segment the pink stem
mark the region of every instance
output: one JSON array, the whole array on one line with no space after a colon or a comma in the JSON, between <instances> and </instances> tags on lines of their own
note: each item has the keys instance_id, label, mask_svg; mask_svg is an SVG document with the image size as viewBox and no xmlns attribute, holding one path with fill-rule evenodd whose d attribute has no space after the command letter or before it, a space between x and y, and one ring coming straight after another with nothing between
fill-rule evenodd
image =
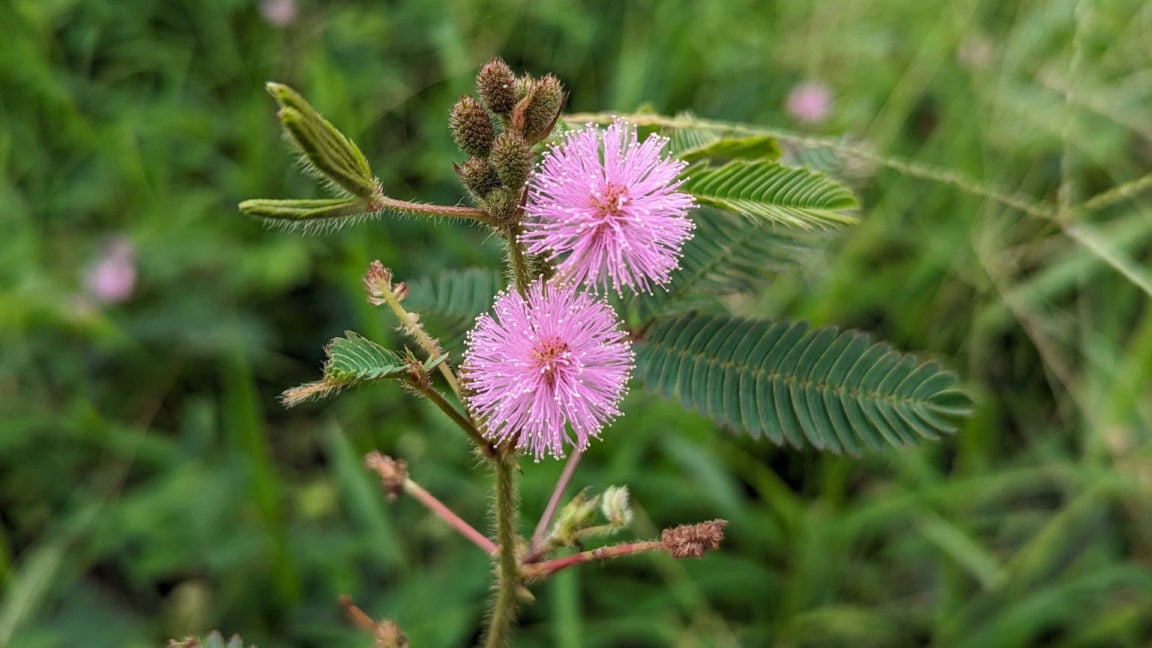
<instances>
[{"instance_id":1,"label":"pink stem","mask_svg":"<svg viewBox=\"0 0 1152 648\"><path fill-rule=\"evenodd\" d=\"M498 549L496 544L458 516L445 505L427 491L410 479L404 479L404 489L406 493L418 500L431 511L460 533L490 555L494 555Z\"/></svg>"},{"instance_id":2,"label":"pink stem","mask_svg":"<svg viewBox=\"0 0 1152 648\"><path fill-rule=\"evenodd\" d=\"M551 523L564 492L583 454L582 450L574 450L570 456L557 482L546 508L539 521L533 534L529 547L529 551L524 562L532 562L539 557L538 552L540 544L544 539L548 527Z\"/></svg>"},{"instance_id":3,"label":"pink stem","mask_svg":"<svg viewBox=\"0 0 1152 648\"><path fill-rule=\"evenodd\" d=\"M570 566L592 561L613 558L660 549L664 547L662 541L645 541L641 542L614 545L587 551L531 565L526 565L523 569L523 573L526 579L535 579L544 578Z\"/></svg>"}]
</instances>

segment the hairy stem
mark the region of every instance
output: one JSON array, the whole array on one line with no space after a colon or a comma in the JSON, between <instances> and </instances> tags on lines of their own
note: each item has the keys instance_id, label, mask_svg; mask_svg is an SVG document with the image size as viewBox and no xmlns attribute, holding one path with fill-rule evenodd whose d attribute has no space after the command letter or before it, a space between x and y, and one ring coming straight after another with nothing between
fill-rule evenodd
<instances>
[{"instance_id":1,"label":"hairy stem","mask_svg":"<svg viewBox=\"0 0 1152 648\"><path fill-rule=\"evenodd\" d=\"M517 291L523 294L526 290L532 279L522 245L518 240L518 227L505 233L508 248L509 260L511 265L514 281Z\"/></svg>"},{"instance_id":2,"label":"hairy stem","mask_svg":"<svg viewBox=\"0 0 1152 648\"><path fill-rule=\"evenodd\" d=\"M390 287L379 291L379 296L384 300L400 322L403 330L414 339L424 352L428 354L430 358L436 358L443 353L438 341L429 336L417 319L402 306L399 299ZM461 392L457 378L447 362L441 362L437 368L456 396L461 398Z\"/></svg>"},{"instance_id":3,"label":"hairy stem","mask_svg":"<svg viewBox=\"0 0 1152 648\"><path fill-rule=\"evenodd\" d=\"M493 456L495 451L491 444L484 438L476 426L466 414L461 412L449 402L437 391L429 385L416 386L418 391L425 396L461 428L465 431L485 456Z\"/></svg>"},{"instance_id":4,"label":"hairy stem","mask_svg":"<svg viewBox=\"0 0 1152 648\"><path fill-rule=\"evenodd\" d=\"M496 481L495 488L495 511L499 551L497 561L497 586L492 605L490 623L484 643L485 648L498 648L508 645L516 612L517 594L521 584L515 527L517 515L517 505L515 487L515 477L516 465L513 452L509 447L508 452L495 458L494 463Z\"/></svg>"},{"instance_id":5,"label":"hairy stem","mask_svg":"<svg viewBox=\"0 0 1152 648\"><path fill-rule=\"evenodd\" d=\"M621 557L665 548L661 541L654 540L608 546L582 552L540 563L524 566L524 579L533 580L545 578L565 568L590 561Z\"/></svg>"},{"instance_id":6,"label":"hairy stem","mask_svg":"<svg viewBox=\"0 0 1152 648\"><path fill-rule=\"evenodd\" d=\"M486 211L476 208L418 203L400 200L377 194L373 199L374 212L384 209L388 209L405 213L432 216L441 216L455 218L476 220L489 225L493 224L492 218Z\"/></svg>"}]
</instances>

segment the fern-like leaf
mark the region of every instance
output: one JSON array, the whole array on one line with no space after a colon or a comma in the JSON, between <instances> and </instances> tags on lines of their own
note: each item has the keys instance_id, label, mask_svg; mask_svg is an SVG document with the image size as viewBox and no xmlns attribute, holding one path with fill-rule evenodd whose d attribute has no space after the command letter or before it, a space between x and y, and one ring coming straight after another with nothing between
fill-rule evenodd
<instances>
[{"instance_id":1,"label":"fern-like leaf","mask_svg":"<svg viewBox=\"0 0 1152 648\"><path fill-rule=\"evenodd\" d=\"M822 228L856 223L857 219L853 214L857 201L850 190L828 177L807 169L782 165L775 162L736 160L717 168L696 167L689 170L688 177L682 186L683 190L695 196L700 203L741 214L755 220L772 222L780 225L805 229Z\"/></svg>"},{"instance_id":2,"label":"fern-like leaf","mask_svg":"<svg viewBox=\"0 0 1152 648\"><path fill-rule=\"evenodd\" d=\"M957 376L933 362L923 363L861 333L830 328L809 329L805 323L774 322L723 316L691 314L656 320L645 332L637 345L636 376L650 389L681 402L685 407L699 411L722 426L798 447L807 446L855 455L889 445L904 446L956 431L954 418L970 414L970 400L959 387Z\"/></svg>"},{"instance_id":3,"label":"fern-like leaf","mask_svg":"<svg viewBox=\"0 0 1152 648\"><path fill-rule=\"evenodd\" d=\"M680 266L666 292L635 296L643 316L651 316L695 309L716 310L722 298L736 294L754 293L764 288L777 273L801 268L808 269L822 267L824 258L824 247L831 235L827 232L798 230L773 226L743 218L731 213L705 207L695 211L693 217L696 227L693 237L684 245Z\"/></svg>"},{"instance_id":4,"label":"fern-like leaf","mask_svg":"<svg viewBox=\"0 0 1152 648\"><path fill-rule=\"evenodd\" d=\"M471 268L469 269L447 271L434 278L426 277L409 283L409 294L405 300L405 306L408 310L419 314L422 323L454 352L464 332L472 327L476 317L490 309L498 292L505 287L505 278L501 273L487 269Z\"/></svg>"},{"instance_id":5,"label":"fern-like leaf","mask_svg":"<svg viewBox=\"0 0 1152 648\"><path fill-rule=\"evenodd\" d=\"M345 336L332 339L325 350L327 356L321 380L299 386L285 391L281 396L281 401L287 406L291 407L312 398L323 397L352 386L385 379L397 379L410 380L417 369L426 373L445 359L446 355L421 363L412 358L402 358L395 353L352 331L346 331Z\"/></svg>"}]
</instances>

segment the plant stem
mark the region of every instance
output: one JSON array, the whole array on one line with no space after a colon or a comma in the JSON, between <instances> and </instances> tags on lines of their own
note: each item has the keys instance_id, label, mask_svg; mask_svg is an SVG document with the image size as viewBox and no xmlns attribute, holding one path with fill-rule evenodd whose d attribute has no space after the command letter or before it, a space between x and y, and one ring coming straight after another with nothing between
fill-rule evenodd
<instances>
[{"instance_id":1,"label":"plant stem","mask_svg":"<svg viewBox=\"0 0 1152 648\"><path fill-rule=\"evenodd\" d=\"M545 578L567 567L595 560L600 560L625 556L664 548L664 544L660 541L652 541L620 544L594 549L540 563L525 566L523 575L526 580L533 580Z\"/></svg>"},{"instance_id":2,"label":"plant stem","mask_svg":"<svg viewBox=\"0 0 1152 648\"><path fill-rule=\"evenodd\" d=\"M490 623L484 643L485 648L499 648L508 644L516 613L517 595L521 582L517 552L515 526L517 514L514 449L506 446L507 451L494 458L495 478L495 512L499 550L497 562L497 587L492 606Z\"/></svg>"},{"instance_id":3,"label":"plant stem","mask_svg":"<svg viewBox=\"0 0 1152 648\"><path fill-rule=\"evenodd\" d=\"M485 439L472 421L466 414L462 413L448 401L437 391L429 385L414 385L419 392L424 395L469 435L473 441L485 456L491 456L495 453L490 443Z\"/></svg>"},{"instance_id":4,"label":"plant stem","mask_svg":"<svg viewBox=\"0 0 1152 648\"><path fill-rule=\"evenodd\" d=\"M429 492L409 478L404 481L404 492L419 501L433 513L442 519L449 525L488 554L493 555L498 551L497 545L461 518Z\"/></svg>"},{"instance_id":5,"label":"plant stem","mask_svg":"<svg viewBox=\"0 0 1152 648\"><path fill-rule=\"evenodd\" d=\"M438 342L426 333L418 320L402 306L399 299L389 286L379 291L379 297L383 298L400 322L403 330L414 339L424 352L431 358L439 357L443 352ZM438 365L438 369L456 396L462 397L457 378L447 362L442 362Z\"/></svg>"},{"instance_id":6,"label":"plant stem","mask_svg":"<svg viewBox=\"0 0 1152 648\"><path fill-rule=\"evenodd\" d=\"M531 540L527 554L524 559L525 563L535 562L542 550L541 544L561 499L582 456L582 451L576 449L570 456L556 484L547 506L538 523Z\"/></svg>"},{"instance_id":7,"label":"plant stem","mask_svg":"<svg viewBox=\"0 0 1152 648\"><path fill-rule=\"evenodd\" d=\"M386 209L407 213L431 216L441 216L455 218L476 220L493 226L492 218L486 211L476 208L418 203L400 200L381 195L373 196L373 203L374 211Z\"/></svg>"},{"instance_id":8,"label":"plant stem","mask_svg":"<svg viewBox=\"0 0 1152 648\"><path fill-rule=\"evenodd\" d=\"M518 240L518 227L506 232L506 238L508 249L509 258L512 268L513 277L517 291L523 294L531 282L531 278L524 252L522 247Z\"/></svg>"}]
</instances>

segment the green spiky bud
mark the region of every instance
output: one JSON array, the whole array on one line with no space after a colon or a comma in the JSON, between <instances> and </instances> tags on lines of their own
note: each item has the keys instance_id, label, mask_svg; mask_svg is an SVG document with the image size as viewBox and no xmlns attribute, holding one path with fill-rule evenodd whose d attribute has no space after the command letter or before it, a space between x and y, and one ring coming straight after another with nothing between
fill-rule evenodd
<instances>
[{"instance_id":1,"label":"green spiky bud","mask_svg":"<svg viewBox=\"0 0 1152 648\"><path fill-rule=\"evenodd\" d=\"M488 113L472 96L464 96L454 106L451 113L449 123L453 138L462 151L471 157L484 157L488 155L495 137L495 131Z\"/></svg>"},{"instance_id":2,"label":"green spiky bud","mask_svg":"<svg viewBox=\"0 0 1152 648\"><path fill-rule=\"evenodd\" d=\"M525 74L515 80L514 90L515 102L519 102L523 100L535 86L535 81L530 74Z\"/></svg>"},{"instance_id":3,"label":"green spiky bud","mask_svg":"<svg viewBox=\"0 0 1152 648\"><path fill-rule=\"evenodd\" d=\"M524 114L524 135L528 142L535 143L546 137L552 130L566 99L566 94L560 82L555 76L549 74L536 82L535 87Z\"/></svg>"},{"instance_id":4,"label":"green spiky bud","mask_svg":"<svg viewBox=\"0 0 1152 648\"><path fill-rule=\"evenodd\" d=\"M525 183L531 170L532 162L531 148L524 138L512 131L506 131L495 139L489 159L503 185L511 190L519 190Z\"/></svg>"},{"instance_id":5,"label":"green spiky bud","mask_svg":"<svg viewBox=\"0 0 1152 648\"><path fill-rule=\"evenodd\" d=\"M507 64L501 58L496 58L484 65L479 71L476 81L478 95L485 106L494 113L506 116L510 113L516 101L514 93L515 76Z\"/></svg>"},{"instance_id":6,"label":"green spiky bud","mask_svg":"<svg viewBox=\"0 0 1152 648\"><path fill-rule=\"evenodd\" d=\"M483 202L492 191L500 188L501 182L495 168L487 159L472 157L460 165L452 165L460 178L462 183L478 202Z\"/></svg>"}]
</instances>

